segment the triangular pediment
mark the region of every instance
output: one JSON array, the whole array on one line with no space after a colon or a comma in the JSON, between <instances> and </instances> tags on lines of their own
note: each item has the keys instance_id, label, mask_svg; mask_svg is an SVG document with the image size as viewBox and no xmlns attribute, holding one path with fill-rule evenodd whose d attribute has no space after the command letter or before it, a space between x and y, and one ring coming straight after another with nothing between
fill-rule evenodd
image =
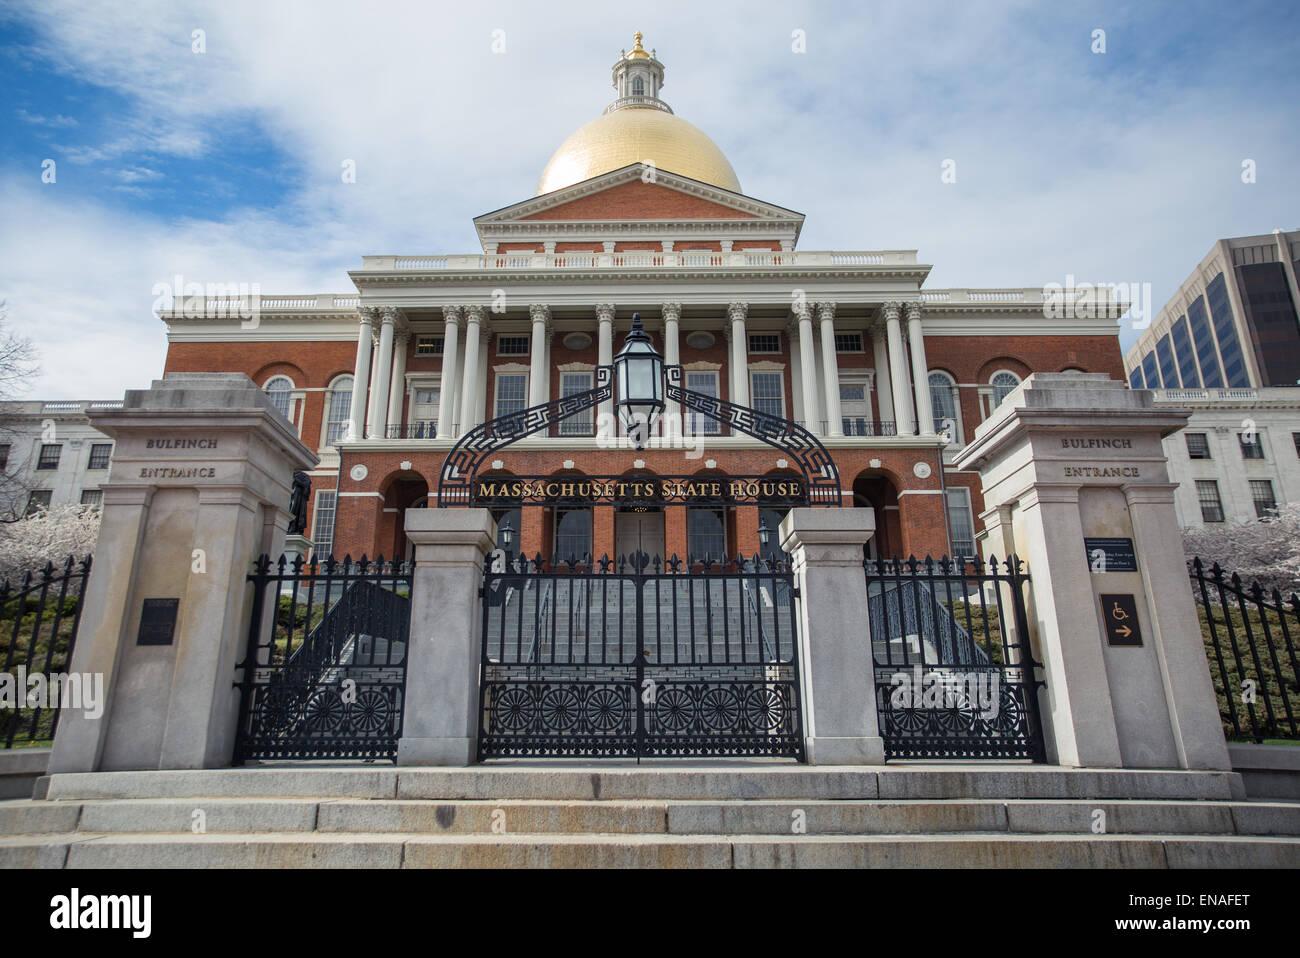
<instances>
[{"instance_id":1,"label":"triangular pediment","mask_svg":"<svg viewBox=\"0 0 1300 958\"><path fill-rule=\"evenodd\" d=\"M634 164L556 191L516 203L476 218L475 225L484 242L499 242L515 235L534 234L551 223L567 234L579 229L594 236L616 226L622 234L635 225L668 236L676 232L675 225L696 233L704 224L717 223L720 228L743 221L746 233L759 228L783 238L796 238L804 218L800 213L666 171Z\"/></svg>"}]
</instances>

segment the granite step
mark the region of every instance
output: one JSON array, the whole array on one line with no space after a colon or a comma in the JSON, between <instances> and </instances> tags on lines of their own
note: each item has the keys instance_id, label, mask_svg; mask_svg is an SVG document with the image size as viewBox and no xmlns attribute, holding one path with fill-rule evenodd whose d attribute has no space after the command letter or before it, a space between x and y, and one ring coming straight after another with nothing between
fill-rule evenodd
<instances>
[{"instance_id":1,"label":"granite step","mask_svg":"<svg viewBox=\"0 0 1300 958\"><path fill-rule=\"evenodd\" d=\"M1300 845L1293 838L1232 836L1022 835L988 834L889 836L780 836L544 835L520 834L468 836L317 832L313 833L243 833L188 835L84 833L0 839L0 867L70 868L472 868L476 867L725 868L822 867L867 868L925 867L930 868L1203 868L1300 867Z\"/></svg>"},{"instance_id":2,"label":"granite step","mask_svg":"<svg viewBox=\"0 0 1300 958\"><path fill-rule=\"evenodd\" d=\"M194 798L75 801L17 801L0 803L0 836L72 833L192 833L198 822L207 833L268 832L331 832L477 835L501 830L537 834L791 835L796 827L810 835L895 835L975 832L1038 834L1092 833L1099 828L1108 834L1264 835L1300 837L1300 802L1247 802L962 800L858 801L568 801L500 800L482 801L291 799Z\"/></svg>"}]
</instances>

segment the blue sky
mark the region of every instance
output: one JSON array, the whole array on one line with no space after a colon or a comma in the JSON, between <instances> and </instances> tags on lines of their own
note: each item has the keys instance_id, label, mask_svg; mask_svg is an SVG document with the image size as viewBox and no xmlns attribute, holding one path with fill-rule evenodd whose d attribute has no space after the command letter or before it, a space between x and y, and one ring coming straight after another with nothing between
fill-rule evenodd
<instances>
[{"instance_id":1,"label":"blue sky","mask_svg":"<svg viewBox=\"0 0 1300 958\"><path fill-rule=\"evenodd\" d=\"M37 339L43 369L29 396L107 398L148 383L162 369L165 330L151 313L153 285L181 274L189 281L259 283L264 293L345 291L363 253L469 252L476 247L471 217L529 196L553 149L612 99L608 69L638 27L668 67L663 97L726 152L747 193L808 214L801 249L914 249L934 268L927 286L1036 286L1067 281L1149 283L1158 309L1219 237L1300 227L1296 93L1300 88L1300 5L1291 2L1201 3L658 3L653 5L265 2L92 4L54 1L0 7L0 290L12 325ZM344 184L338 174L345 158L357 162L357 183ZM1241 182L1242 160L1256 162L1257 182ZM945 159L956 160L957 182L939 179ZM46 159L55 160L56 182L40 181ZM504 30L505 53L492 52L493 30ZM1106 53L1091 51L1097 29L1105 30ZM791 50L795 30L806 36L806 53ZM204 30L206 51L191 49L195 29Z\"/></svg>"}]
</instances>

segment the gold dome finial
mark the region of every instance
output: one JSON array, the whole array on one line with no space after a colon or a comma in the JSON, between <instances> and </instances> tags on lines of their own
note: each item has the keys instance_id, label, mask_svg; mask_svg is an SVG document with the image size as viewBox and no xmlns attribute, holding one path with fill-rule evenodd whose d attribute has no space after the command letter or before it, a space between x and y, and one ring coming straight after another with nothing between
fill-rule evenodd
<instances>
[{"instance_id":1,"label":"gold dome finial","mask_svg":"<svg viewBox=\"0 0 1300 958\"><path fill-rule=\"evenodd\" d=\"M650 54L645 51L642 45L643 34L639 30L634 33L634 47L630 54L626 55L630 59L650 59Z\"/></svg>"}]
</instances>

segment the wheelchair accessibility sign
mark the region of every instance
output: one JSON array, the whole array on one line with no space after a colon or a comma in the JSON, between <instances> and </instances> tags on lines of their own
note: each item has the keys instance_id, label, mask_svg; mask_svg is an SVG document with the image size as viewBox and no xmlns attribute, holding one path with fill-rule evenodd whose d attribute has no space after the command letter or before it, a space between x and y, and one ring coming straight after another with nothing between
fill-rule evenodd
<instances>
[{"instance_id":1,"label":"wheelchair accessibility sign","mask_svg":"<svg viewBox=\"0 0 1300 958\"><path fill-rule=\"evenodd\" d=\"M1135 596L1131 594L1101 594L1101 600L1109 646L1142 646L1143 642L1137 616Z\"/></svg>"}]
</instances>

